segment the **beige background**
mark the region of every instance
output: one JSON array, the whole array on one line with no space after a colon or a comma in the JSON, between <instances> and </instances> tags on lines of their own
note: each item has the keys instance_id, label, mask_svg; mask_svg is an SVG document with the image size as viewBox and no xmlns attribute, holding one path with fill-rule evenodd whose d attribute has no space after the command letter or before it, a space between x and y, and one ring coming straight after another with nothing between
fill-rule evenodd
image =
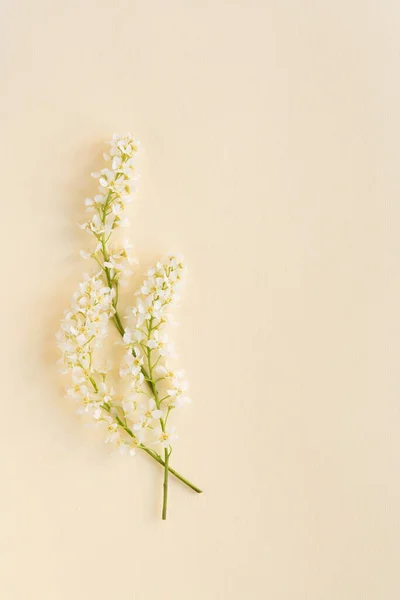
<instances>
[{"instance_id":1,"label":"beige background","mask_svg":"<svg viewBox=\"0 0 400 600\"><path fill-rule=\"evenodd\" d=\"M1 293L1 560L0 597L4 600L379 600L399 598L400 419L398 374L400 323L398 178L400 6L396 1L341 0L303 1L93 1L3 1L1 7L2 230ZM132 131L142 141L141 180L131 234L142 263L136 281L147 265L171 249L185 253L191 275L180 310L176 343L191 383L192 407L179 417L180 438L172 462L206 490L199 498L172 482L168 522L160 521L161 470L141 456L133 460L111 457L97 436L83 427L62 394L62 381L55 369L54 332L84 267L78 253L87 238L74 226L82 217L82 201L94 188L88 173L101 166L102 142L114 132Z\"/></svg>"}]
</instances>

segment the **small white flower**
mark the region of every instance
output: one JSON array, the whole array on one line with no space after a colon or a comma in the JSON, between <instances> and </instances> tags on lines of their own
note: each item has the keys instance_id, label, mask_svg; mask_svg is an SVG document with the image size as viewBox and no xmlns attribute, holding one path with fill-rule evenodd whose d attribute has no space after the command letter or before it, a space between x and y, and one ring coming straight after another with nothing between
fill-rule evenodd
<instances>
[{"instance_id":1,"label":"small white flower","mask_svg":"<svg viewBox=\"0 0 400 600\"><path fill-rule=\"evenodd\" d=\"M136 375L130 375L129 384L131 391L138 394L142 392L142 388L144 381L144 376L142 372L141 372Z\"/></svg>"},{"instance_id":2,"label":"small white flower","mask_svg":"<svg viewBox=\"0 0 400 600\"><path fill-rule=\"evenodd\" d=\"M116 216L115 221L114 220L115 225L122 228L126 228L130 227L130 222L128 218L126 217L122 218L124 219L119 218L119 216Z\"/></svg>"},{"instance_id":3,"label":"small white flower","mask_svg":"<svg viewBox=\"0 0 400 600\"><path fill-rule=\"evenodd\" d=\"M149 398L147 401L139 406L137 412L133 416L132 420L134 420L133 430L138 431L151 425L154 419L160 419L164 417L164 412L158 409L154 398Z\"/></svg>"},{"instance_id":4,"label":"small white flower","mask_svg":"<svg viewBox=\"0 0 400 600\"><path fill-rule=\"evenodd\" d=\"M149 398L147 404L147 406L144 413L144 417L149 421L152 419L158 419L162 418L164 414L162 410L158 409L155 401L154 398Z\"/></svg>"},{"instance_id":5,"label":"small white flower","mask_svg":"<svg viewBox=\"0 0 400 600\"><path fill-rule=\"evenodd\" d=\"M107 431L107 435L105 441L105 443L115 443L119 441L120 437L120 433L118 424L116 422L109 420L108 423Z\"/></svg>"},{"instance_id":6,"label":"small white flower","mask_svg":"<svg viewBox=\"0 0 400 600\"><path fill-rule=\"evenodd\" d=\"M123 341L125 345L129 346L133 344L135 340L134 339L132 330L128 329L130 328L125 328L124 336L123 337Z\"/></svg>"},{"instance_id":7,"label":"small white flower","mask_svg":"<svg viewBox=\"0 0 400 600\"><path fill-rule=\"evenodd\" d=\"M75 399L79 399L81 400L86 396L87 396L89 392L89 388L83 383L76 383L72 388L68 388L67 391L67 395Z\"/></svg>"},{"instance_id":8,"label":"small white flower","mask_svg":"<svg viewBox=\"0 0 400 600\"><path fill-rule=\"evenodd\" d=\"M92 414L95 420L99 420L101 418L102 414L102 410L100 406L96 406L92 408L94 409L93 410Z\"/></svg>"},{"instance_id":9,"label":"small white flower","mask_svg":"<svg viewBox=\"0 0 400 600\"><path fill-rule=\"evenodd\" d=\"M117 442L119 452L122 456L126 456L128 454L133 457L136 453L136 448L134 444L125 442L121 440Z\"/></svg>"},{"instance_id":10,"label":"small white flower","mask_svg":"<svg viewBox=\"0 0 400 600\"><path fill-rule=\"evenodd\" d=\"M162 378L172 380L177 380L181 379L184 375L184 371L182 370L176 371L170 370L166 364L159 364L155 369L156 374L161 376Z\"/></svg>"},{"instance_id":11,"label":"small white flower","mask_svg":"<svg viewBox=\"0 0 400 600\"><path fill-rule=\"evenodd\" d=\"M176 428L174 427L166 428L164 432L161 427L154 430L156 438L152 444L161 444L164 448L168 448L173 440L179 438L175 432Z\"/></svg>"},{"instance_id":12,"label":"small white flower","mask_svg":"<svg viewBox=\"0 0 400 600\"><path fill-rule=\"evenodd\" d=\"M133 415L136 408L136 404L134 400L127 398L122 401L122 407L126 416Z\"/></svg>"},{"instance_id":13,"label":"small white flower","mask_svg":"<svg viewBox=\"0 0 400 600\"><path fill-rule=\"evenodd\" d=\"M187 397L186 393L188 385L184 382L181 382L177 379L173 379L172 383L174 387L167 390L167 394L168 394L170 398L169 405L179 407L191 402L191 400Z\"/></svg>"},{"instance_id":14,"label":"small white flower","mask_svg":"<svg viewBox=\"0 0 400 600\"><path fill-rule=\"evenodd\" d=\"M86 198L84 202L87 211L94 210L94 201L90 198Z\"/></svg>"},{"instance_id":15,"label":"small white flower","mask_svg":"<svg viewBox=\"0 0 400 600\"><path fill-rule=\"evenodd\" d=\"M148 348L157 350L161 356L165 354L167 345L168 339L167 335L160 334L159 330L155 330L152 338L148 340L146 344Z\"/></svg>"},{"instance_id":16,"label":"small white flower","mask_svg":"<svg viewBox=\"0 0 400 600\"><path fill-rule=\"evenodd\" d=\"M112 386L109 390L105 382L101 382L98 387L98 394L99 402L103 403L112 404L115 393L115 392Z\"/></svg>"},{"instance_id":17,"label":"small white flower","mask_svg":"<svg viewBox=\"0 0 400 600\"><path fill-rule=\"evenodd\" d=\"M124 356L124 361L123 365L120 370L120 376L123 377L127 376L129 374L135 377L140 374L143 363L143 359L137 351L135 356L130 349L128 352Z\"/></svg>"}]
</instances>

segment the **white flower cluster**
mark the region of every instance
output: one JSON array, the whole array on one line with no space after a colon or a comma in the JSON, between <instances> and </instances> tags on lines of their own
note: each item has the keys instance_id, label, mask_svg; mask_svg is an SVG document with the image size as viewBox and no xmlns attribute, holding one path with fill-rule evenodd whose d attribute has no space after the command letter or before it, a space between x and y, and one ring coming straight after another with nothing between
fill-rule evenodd
<instances>
[{"instance_id":1,"label":"white flower cluster","mask_svg":"<svg viewBox=\"0 0 400 600\"><path fill-rule=\"evenodd\" d=\"M90 413L96 420L100 420L102 416L102 406L106 403L111 403L113 389L108 390L105 380L107 373L106 368L95 368L94 363L94 352L101 347L102 343L107 334L108 321L115 313L113 302L115 291L104 285L101 272L92 277L85 276L84 281L79 284L78 290L73 296L70 309L66 312L57 335L58 344L63 354L60 360L62 372L66 373L70 372L72 376L72 387L67 389L67 394L79 402L78 413Z\"/></svg>"},{"instance_id":2,"label":"white flower cluster","mask_svg":"<svg viewBox=\"0 0 400 600\"><path fill-rule=\"evenodd\" d=\"M95 214L82 224L81 228L90 232L96 237L98 243L93 251L81 250L81 257L86 258L93 257L100 265L108 268L109 284L115 281L125 284L125 278L131 274L130 266L136 262L130 255L131 245L125 241L122 248L107 248L106 245L115 229L129 225L129 221L122 217L122 213L128 203L132 201L136 183L135 170L135 156L138 152L139 142L130 135L121 136L114 134L113 138L109 143L111 148L109 154L104 154L105 161L111 161L111 168L105 168L96 173L92 173L93 177L99 180L99 193L92 198L85 198L86 211Z\"/></svg>"},{"instance_id":3,"label":"white flower cluster","mask_svg":"<svg viewBox=\"0 0 400 600\"><path fill-rule=\"evenodd\" d=\"M117 443L122 453L128 451L133 454L138 441L127 432L118 420L122 410L120 400L116 397L114 389L107 381L109 377L108 367L96 365L96 351L103 346L103 342L107 334L109 320L115 315L115 308L113 302L115 295L115 291L104 284L101 272L92 277L86 275L78 290L73 296L70 309L66 312L57 335L58 345L63 354L60 361L62 373L70 373L72 384L67 390L67 396L75 400L78 404L77 414L89 414L97 423L106 425L107 431L106 442Z\"/></svg>"},{"instance_id":4,"label":"white flower cluster","mask_svg":"<svg viewBox=\"0 0 400 600\"><path fill-rule=\"evenodd\" d=\"M172 354L172 349L167 336L163 331L165 324L170 321L169 308L177 299L184 269L182 258L171 255L165 264L157 263L156 267L148 271L147 278L140 289L136 305L131 311L133 318L133 327L125 329L124 337L125 351L124 359L120 372L121 378L127 381L130 392L123 405L125 416L132 426L133 430L143 438L145 429L150 429L150 443L159 443L165 448L169 447L172 440L176 438L175 429L167 426L170 411L174 408L182 406L190 401L186 394L187 385L182 380L182 372L172 370L168 364L168 359ZM154 420L160 420L159 426L155 426Z\"/></svg>"},{"instance_id":5,"label":"white flower cluster","mask_svg":"<svg viewBox=\"0 0 400 600\"><path fill-rule=\"evenodd\" d=\"M63 353L62 361L67 369L72 369L76 367L89 368L94 350L102 345L102 340L106 335L109 318L114 315L113 299L115 292L103 283L102 273L99 273L92 277L85 275L84 281L79 284L78 291L74 293L70 309L66 312L61 324L61 328L57 335L59 346Z\"/></svg>"}]
</instances>

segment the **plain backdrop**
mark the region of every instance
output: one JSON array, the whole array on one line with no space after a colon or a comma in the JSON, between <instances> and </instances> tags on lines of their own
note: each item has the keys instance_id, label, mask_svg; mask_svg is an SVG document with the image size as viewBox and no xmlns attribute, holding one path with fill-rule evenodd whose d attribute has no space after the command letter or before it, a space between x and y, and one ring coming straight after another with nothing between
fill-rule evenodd
<instances>
[{"instance_id":1,"label":"plain backdrop","mask_svg":"<svg viewBox=\"0 0 400 600\"><path fill-rule=\"evenodd\" d=\"M1 7L1 372L0 496L1 554L0 597L6 600L394 600L399 597L400 506L399 311L399 203L400 3L375 0L202 0L106 0L3 0ZM189 267L188 283L177 314L182 326L172 334L191 385L192 405L175 419L181 433L173 454L173 465L206 490L200 497L171 480L168 521L160 521L162 471L145 456L130 459L111 456L98 435L83 427L73 405L64 398L62 377L56 371L55 329L85 267L78 251L90 241L75 225L83 218L83 199L94 190L90 172L102 167L103 142L115 132L131 132L142 141L140 188L135 201L129 233L141 262L123 302L128 302L146 267L170 250L184 253Z\"/></svg>"}]
</instances>

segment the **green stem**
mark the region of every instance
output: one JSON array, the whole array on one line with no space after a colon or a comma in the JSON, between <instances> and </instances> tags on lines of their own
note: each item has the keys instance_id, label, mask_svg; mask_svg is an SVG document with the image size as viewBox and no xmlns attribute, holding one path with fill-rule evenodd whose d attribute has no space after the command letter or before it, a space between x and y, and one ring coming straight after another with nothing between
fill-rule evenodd
<instances>
[{"instance_id":1,"label":"green stem","mask_svg":"<svg viewBox=\"0 0 400 600\"><path fill-rule=\"evenodd\" d=\"M167 446L164 450L164 469L163 494L162 519L166 521L168 496L168 477L169 473L168 469L169 463L169 457L171 453L171 448ZM153 365L151 361L151 349L147 347L147 361L150 380L153 382ZM161 401L159 398L157 386L153 383L154 397L158 409L161 409ZM150 339L153 328L152 329L153 321L153 317L151 317L150 321L147 325L147 338ZM162 432L165 433L166 429L164 420L162 417L159 419Z\"/></svg>"},{"instance_id":2,"label":"green stem","mask_svg":"<svg viewBox=\"0 0 400 600\"><path fill-rule=\"evenodd\" d=\"M175 477L191 489L197 493L202 493L202 490L192 483L178 472L174 469L168 465L168 471ZM144 446L141 446L141 449L148 454L161 465L165 467L165 462L159 454L148 448Z\"/></svg>"},{"instance_id":3,"label":"green stem","mask_svg":"<svg viewBox=\"0 0 400 600\"><path fill-rule=\"evenodd\" d=\"M114 318L116 326L118 330L122 337L123 337L125 332L119 315L116 309L115 313Z\"/></svg>"},{"instance_id":4,"label":"green stem","mask_svg":"<svg viewBox=\"0 0 400 600\"><path fill-rule=\"evenodd\" d=\"M166 520L167 513L168 491L168 474L169 459L170 453L166 447L164 453L164 470L163 493L163 499L162 516L162 520Z\"/></svg>"}]
</instances>

